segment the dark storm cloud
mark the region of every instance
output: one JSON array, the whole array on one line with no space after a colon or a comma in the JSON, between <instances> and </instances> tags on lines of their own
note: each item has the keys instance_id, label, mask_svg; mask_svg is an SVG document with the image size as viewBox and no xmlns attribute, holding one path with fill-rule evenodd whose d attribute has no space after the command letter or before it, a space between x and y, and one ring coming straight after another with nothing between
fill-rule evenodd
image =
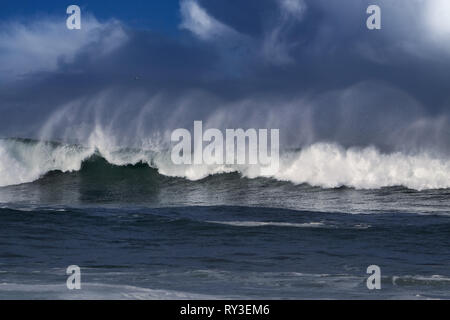
<instances>
[{"instance_id":1,"label":"dark storm cloud","mask_svg":"<svg viewBox=\"0 0 450 320\"><path fill-rule=\"evenodd\" d=\"M375 144L384 149L401 148L410 149L428 147L446 152L450 150L449 132L450 94L450 46L448 25L435 23L436 8L421 1L397 1L395 6L389 1L374 1L382 7L382 30L368 31L365 25L369 1L311 1L293 0L203 1L185 0L180 3L180 34L171 37L146 31L129 29L125 23L114 21L98 22L93 16L87 19L80 34L69 31L57 20L4 26L0 35L1 83L0 96L1 136L35 136L44 132L49 137L86 139L94 127L99 125L123 137L143 138L155 131L171 130L177 127L191 125L193 120L200 119L215 127L281 127L285 147L297 147L317 141L328 140L339 142L345 146ZM443 5L440 0L432 0L435 6Z\"/></svg>"}]
</instances>

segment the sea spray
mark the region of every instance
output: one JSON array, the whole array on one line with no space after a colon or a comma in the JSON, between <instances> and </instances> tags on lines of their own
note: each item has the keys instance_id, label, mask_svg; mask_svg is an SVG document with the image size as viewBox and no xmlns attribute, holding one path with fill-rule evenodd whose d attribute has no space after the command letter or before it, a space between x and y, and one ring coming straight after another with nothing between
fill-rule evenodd
<instances>
[{"instance_id":1,"label":"sea spray","mask_svg":"<svg viewBox=\"0 0 450 320\"><path fill-rule=\"evenodd\" d=\"M120 166L141 163L157 169L160 174L172 177L180 177L192 180L199 180L211 175L224 173L239 172L243 177L252 178L264 177L276 180L327 188L333 188L344 186L360 189L373 189L392 186L402 186L417 190L450 188L450 159L441 158L424 153L408 155L400 152L385 154L373 147L346 149L336 144L317 143L297 151L281 151L279 168L274 172L261 165L206 165L174 165L170 158L170 150L152 150L130 149L110 146L98 148L93 143L89 147L16 139L0 139L0 186L4 186L25 183L34 181L51 171L67 172L80 170L83 162L93 155L98 154L111 164Z\"/></svg>"}]
</instances>

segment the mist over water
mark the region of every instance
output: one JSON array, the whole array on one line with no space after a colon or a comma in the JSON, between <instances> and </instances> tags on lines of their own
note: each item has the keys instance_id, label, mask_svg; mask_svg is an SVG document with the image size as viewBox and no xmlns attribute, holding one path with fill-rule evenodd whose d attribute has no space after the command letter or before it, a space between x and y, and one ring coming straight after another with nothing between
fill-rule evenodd
<instances>
[{"instance_id":1,"label":"mist over water","mask_svg":"<svg viewBox=\"0 0 450 320\"><path fill-rule=\"evenodd\" d=\"M391 186L402 186L416 190L448 188L450 184L449 174L449 125L446 113L427 116L424 108L415 100L403 92L375 83L366 82L341 91L335 91L307 98L301 98L287 102L285 98L277 99L249 98L228 103L204 92L199 92L173 97L162 94L151 97L144 93L121 94L108 90L89 98L82 98L66 104L51 112L32 137L36 137L42 143L25 143L19 140L1 140L2 155L0 165L3 173L0 184L5 185L34 181L51 170L70 171L79 170L83 160L98 152L112 164L120 165L135 164L140 161L158 169L161 174L199 180L211 174L238 172L247 177L270 177L275 179L330 188L344 186L367 189ZM203 118L204 127L222 130L229 128L280 128L281 167L276 171L253 165L239 166L211 165L175 166L170 159L170 133L177 128L192 130L193 122ZM62 144L57 146L47 143L58 140Z\"/></svg>"}]
</instances>

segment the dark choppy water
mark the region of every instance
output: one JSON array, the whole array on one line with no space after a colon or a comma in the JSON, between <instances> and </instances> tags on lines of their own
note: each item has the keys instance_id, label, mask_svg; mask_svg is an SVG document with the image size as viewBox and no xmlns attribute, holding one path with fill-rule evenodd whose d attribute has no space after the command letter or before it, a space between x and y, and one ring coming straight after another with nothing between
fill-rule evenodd
<instances>
[{"instance_id":1,"label":"dark choppy water","mask_svg":"<svg viewBox=\"0 0 450 320\"><path fill-rule=\"evenodd\" d=\"M259 178L247 179L235 174L216 175L196 182L159 175L156 170L143 165L115 167L98 158L86 161L80 171L71 173L52 172L36 182L0 188L0 298L315 298L450 298L450 190L414 191L400 187L371 190L356 190L348 188L324 189ZM369 291L366 286L366 267L374 264L380 266L382 274L382 290ZM70 265L80 265L82 273L82 290L67 290L65 268Z\"/></svg>"}]
</instances>

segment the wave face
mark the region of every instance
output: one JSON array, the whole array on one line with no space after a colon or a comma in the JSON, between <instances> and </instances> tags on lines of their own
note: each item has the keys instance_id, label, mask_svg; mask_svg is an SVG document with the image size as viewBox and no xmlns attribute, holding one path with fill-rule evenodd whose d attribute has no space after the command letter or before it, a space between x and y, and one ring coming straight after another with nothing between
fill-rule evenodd
<instances>
[{"instance_id":1,"label":"wave face","mask_svg":"<svg viewBox=\"0 0 450 320\"><path fill-rule=\"evenodd\" d=\"M80 170L82 161L86 159L91 154L90 150L77 146L60 144L49 142L40 142L22 139L5 139L0 141L0 186L5 186L30 182L34 181L38 179L48 172L56 170L65 172Z\"/></svg>"},{"instance_id":2,"label":"wave face","mask_svg":"<svg viewBox=\"0 0 450 320\"><path fill-rule=\"evenodd\" d=\"M103 158L108 164L117 166L142 165L156 169L162 176L183 178L193 181L201 180L211 175L229 173L238 173L245 178L270 178L274 180L290 182L296 184L308 184L312 186L325 188L350 187L358 189L376 189L384 187L401 186L416 190L445 189L450 187L450 159L434 157L426 153L408 155L401 153L383 154L373 147L345 149L336 144L317 143L298 151L288 151L281 154L279 169L254 165L175 165L170 161L170 152L104 147L93 144L89 147L22 139L1 139L0 144L0 186L16 185L35 181L52 171L71 172L81 171L85 162L94 156Z\"/></svg>"}]
</instances>

